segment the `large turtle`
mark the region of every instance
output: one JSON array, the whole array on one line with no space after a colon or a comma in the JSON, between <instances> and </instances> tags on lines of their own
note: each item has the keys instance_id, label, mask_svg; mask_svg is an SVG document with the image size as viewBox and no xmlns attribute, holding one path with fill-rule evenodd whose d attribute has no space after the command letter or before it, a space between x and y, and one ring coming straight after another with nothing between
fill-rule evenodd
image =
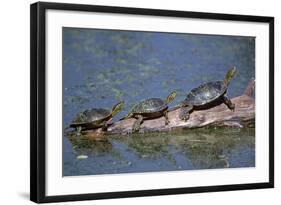
<instances>
[{"instance_id":1,"label":"large turtle","mask_svg":"<svg viewBox=\"0 0 281 205\"><path fill-rule=\"evenodd\" d=\"M69 127L76 128L78 134L80 134L82 130L93 129L101 127L104 131L107 130L108 122L118 113L124 108L124 101L122 101L113 106L112 110L110 110L102 108L98 108L88 109L78 114Z\"/></svg>"},{"instance_id":2,"label":"large turtle","mask_svg":"<svg viewBox=\"0 0 281 205\"><path fill-rule=\"evenodd\" d=\"M232 67L227 73L224 80L222 81L214 81L205 83L196 88L192 89L183 102L179 103L181 104L175 107L177 108L181 108L179 115L180 119L185 121L189 119L189 117L190 113L194 110L200 109L204 109L217 105L221 103L225 103L230 110L234 111L235 107L235 106L227 96L227 90L230 82L235 75L237 71L236 67Z\"/></svg>"},{"instance_id":3,"label":"large turtle","mask_svg":"<svg viewBox=\"0 0 281 205\"><path fill-rule=\"evenodd\" d=\"M164 116L165 118L165 125L169 124L168 113L167 115L168 108L168 104L172 102L175 98L177 94L176 91L174 91L170 93L168 97L164 100L160 98L152 98L144 100L137 104L133 106L129 113L122 119L125 119L133 117L137 119L133 125L132 132L136 132L139 131L141 125L144 119L150 119L159 117Z\"/></svg>"}]
</instances>

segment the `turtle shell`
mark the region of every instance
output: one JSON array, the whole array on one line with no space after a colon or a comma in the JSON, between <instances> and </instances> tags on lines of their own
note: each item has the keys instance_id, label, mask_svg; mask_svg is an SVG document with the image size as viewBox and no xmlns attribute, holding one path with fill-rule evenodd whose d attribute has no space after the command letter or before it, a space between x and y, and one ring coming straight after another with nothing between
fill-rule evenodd
<instances>
[{"instance_id":1,"label":"turtle shell","mask_svg":"<svg viewBox=\"0 0 281 205\"><path fill-rule=\"evenodd\" d=\"M226 92L227 88L227 87L223 81L216 81L214 82L210 82L203 84L196 88L192 89L185 99L185 103L186 102L190 105L198 106L207 104L212 102L221 97Z\"/></svg>"},{"instance_id":2,"label":"turtle shell","mask_svg":"<svg viewBox=\"0 0 281 205\"><path fill-rule=\"evenodd\" d=\"M166 103L163 99L157 98L149 98L151 99L147 99L143 101L142 101L138 104L133 107L131 112L135 114L155 113L162 111L168 107Z\"/></svg>"},{"instance_id":3,"label":"turtle shell","mask_svg":"<svg viewBox=\"0 0 281 205\"><path fill-rule=\"evenodd\" d=\"M77 115L75 119L72 123L71 126L81 126L86 125L92 123L97 123L97 124L106 120L111 116L111 111L106 109L100 108L92 108L94 109L89 109L82 112Z\"/></svg>"}]
</instances>

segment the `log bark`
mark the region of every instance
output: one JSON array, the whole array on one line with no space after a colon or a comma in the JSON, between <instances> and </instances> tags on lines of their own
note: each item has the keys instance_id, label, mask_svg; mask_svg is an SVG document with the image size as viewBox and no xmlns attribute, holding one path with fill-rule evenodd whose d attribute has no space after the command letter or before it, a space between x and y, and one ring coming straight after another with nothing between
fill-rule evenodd
<instances>
[{"instance_id":1,"label":"log bark","mask_svg":"<svg viewBox=\"0 0 281 205\"><path fill-rule=\"evenodd\" d=\"M206 127L206 128L223 127L236 127L240 128L247 127L255 127L255 100L253 96L255 84L255 80L251 80L248 85L244 93L240 96L236 97L230 100L235 104L235 111L233 112L229 110L225 104L221 104L212 108L204 110L196 110L191 113L190 118L186 122L179 119L178 117L180 109L169 111L168 116L170 121L170 125L165 125L165 118L163 117L158 118L154 119L145 120L141 126L140 131L141 132L170 131L176 129L190 129ZM132 132L132 127L136 119L130 118L131 119L121 120L110 125L107 130L106 134L119 134L124 135ZM105 134L99 129L86 131L86 133L91 135L95 135Z\"/></svg>"}]
</instances>

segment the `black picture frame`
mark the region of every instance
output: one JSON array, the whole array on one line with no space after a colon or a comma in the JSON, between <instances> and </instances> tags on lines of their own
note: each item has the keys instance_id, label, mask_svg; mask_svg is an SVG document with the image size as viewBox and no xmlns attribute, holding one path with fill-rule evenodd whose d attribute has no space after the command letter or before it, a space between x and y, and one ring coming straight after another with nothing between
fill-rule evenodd
<instances>
[{"instance_id":1,"label":"black picture frame","mask_svg":"<svg viewBox=\"0 0 281 205\"><path fill-rule=\"evenodd\" d=\"M136 8L115 7L90 5L75 4L55 3L39 2L31 5L30 10L30 80L30 111L31 109L30 118L30 199L35 202L39 203L84 200L91 200L115 198L148 196L208 192L252 189L269 188L274 188L274 18L262 16L236 15L212 13L193 12L181 11L163 10ZM46 130L45 124L46 108L46 95L45 91L46 87L45 74L46 74L45 43L46 32L45 28L46 24L46 9L74 11L98 12L107 13L118 13L132 15L140 15L179 17L184 18L207 19L255 22L261 22L269 24L269 109L269 182L230 185L210 186L186 188L178 188L151 190L129 191L119 192L97 193L51 196L46 196L46 178L46 159L46 140L45 136Z\"/></svg>"}]
</instances>

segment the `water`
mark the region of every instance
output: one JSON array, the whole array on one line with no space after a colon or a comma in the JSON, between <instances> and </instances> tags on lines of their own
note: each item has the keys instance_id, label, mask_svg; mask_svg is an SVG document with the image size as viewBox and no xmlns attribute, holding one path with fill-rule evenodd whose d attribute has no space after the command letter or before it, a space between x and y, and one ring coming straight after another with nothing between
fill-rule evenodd
<instances>
[{"instance_id":1,"label":"water","mask_svg":"<svg viewBox=\"0 0 281 205\"><path fill-rule=\"evenodd\" d=\"M231 83L228 92L229 98L242 94L249 80L255 77L255 37L223 36L186 34L175 34L144 32L114 31L106 30L64 28L63 32L64 100L64 125L67 126L79 112L85 109L96 107L110 108L120 100L125 100L126 106L124 110L114 117L114 121L124 116L135 103L143 99L151 97L158 97L165 98L171 91L175 90L179 93L172 106L178 104L185 96L188 91L204 82L214 80L222 80L228 69L233 66L237 67L238 73ZM77 175L123 173L132 172L159 171L237 167L250 167L255 166L255 136L254 129L211 130L183 131L179 133L163 133L122 136L111 136L100 141L90 141L83 137L79 140L68 136L64 136L64 175ZM81 154L88 155L87 159L79 160L75 157Z\"/></svg>"}]
</instances>

